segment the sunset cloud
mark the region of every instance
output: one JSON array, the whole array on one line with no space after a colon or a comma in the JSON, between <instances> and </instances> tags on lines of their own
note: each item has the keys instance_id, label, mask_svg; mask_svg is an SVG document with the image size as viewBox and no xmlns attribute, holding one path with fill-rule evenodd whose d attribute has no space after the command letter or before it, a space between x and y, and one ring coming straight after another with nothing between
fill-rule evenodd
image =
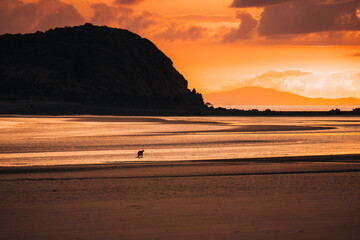
<instances>
[{"instance_id":1,"label":"sunset cloud","mask_svg":"<svg viewBox=\"0 0 360 240\"><path fill-rule=\"evenodd\" d=\"M115 0L115 4L124 5L132 5L137 4L143 1L144 0Z\"/></svg>"},{"instance_id":2,"label":"sunset cloud","mask_svg":"<svg viewBox=\"0 0 360 240\"><path fill-rule=\"evenodd\" d=\"M41 16L38 20L38 24L35 28L43 31L51 28L62 26L69 26L82 24L86 21L72 5L66 4L58 0L40 0L38 5L39 7L40 16Z\"/></svg>"},{"instance_id":3,"label":"sunset cloud","mask_svg":"<svg viewBox=\"0 0 360 240\"><path fill-rule=\"evenodd\" d=\"M317 44L321 45L332 44L340 45L353 44L359 44L360 20L360 1L356 0L320 0L316 1L310 0L234 0L230 7L235 8L261 7L263 10L259 17L258 23L251 36L255 42L266 42L274 44L278 44L287 41L287 44ZM243 34L235 34L240 32L235 29L231 29L224 39L235 41L239 39L244 39Z\"/></svg>"},{"instance_id":4,"label":"sunset cloud","mask_svg":"<svg viewBox=\"0 0 360 240\"><path fill-rule=\"evenodd\" d=\"M103 3L95 3L97 4L92 4L91 7L92 8L94 12L92 17L90 20L91 23L99 25L107 25L112 26L116 24L119 13L118 9Z\"/></svg>"},{"instance_id":5,"label":"sunset cloud","mask_svg":"<svg viewBox=\"0 0 360 240\"><path fill-rule=\"evenodd\" d=\"M250 37L252 32L258 24L257 20L252 17L253 16L246 12L238 12L236 16L237 19L241 20L241 22L238 28L234 28L230 29L229 33L228 33L224 36L224 40L225 42L229 42L234 41L238 39L245 39Z\"/></svg>"},{"instance_id":6,"label":"sunset cloud","mask_svg":"<svg viewBox=\"0 0 360 240\"><path fill-rule=\"evenodd\" d=\"M113 5L109 5L102 3L98 3L96 4L92 4L91 6L94 11L92 18L90 20L91 23L99 25L105 25L110 26L117 27L129 30L139 34L145 34L148 29L152 26L157 23L156 16L146 11L139 13L134 12L131 8Z\"/></svg>"},{"instance_id":7,"label":"sunset cloud","mask_svg":"<svg viewBox=\"0 0 360 240\"><path fill-rule=\"evenodd\" d=\"M59 27L68 25L70 26L83 24L85 20L74 7L59 0L40 0L34 3L27 3L17 0L2 0L0 7L0 33L17 33L32 32L38 30L44 31L50 28Z\"/></svg>"},{"instance_id":8,"label":"sunset cloud","mask_svg":"<svg viewBox=\"0 0 360 240\"><path fill-rule=\"evenodd\" d=\"M313 97L334 98L339 98L347 96L359 97L360 85L360 79L359 75L353 72L330 72L326 73L320 72L310 72L299 70L285 70L281 71L269 71L258 75L253 78L247 79L238 84L238 86L257 86L274 89L281 91L286 91L309 97Z\"/></svg>"},{"instance_id":9,"label":"sunset cloud","mask_svg":"<svg viewBox=\"0 0 360 240\"><path fill-rule=\"evenodd\" d=\"M163 31L156 34L153 36L157 39L161 39L169 41L182 40L197 40L207 35L207 30L208 29L197 26L183 26L179 24L173 23L170 26Z\"/></svg>"},{"instance_id":10,"label":"sunset cloud","mask_svg":"<svg viewBox=\"0 0 360 240\"><path fill-rule=\"evenodd\" d=\"M360 7L360 1L316 1L305 0L301 1L294 1L265 7L259 23L259 34L265 36L281 34L299 34L319 32L330 31L356 31L360 30L360 20L356 13L356 9Z\"/></svg>"},{"instance_id":11,"label":"sunset cloud","mask_svg":"<svg viewBox=\"0 0 360 240\"><path fill-rule=\"evenodd\" d=\"M119 18L119 27L127 29L133 31L140 34L141 33L145 30L148 30L149 28L157 23L153 14L145 11L139 14L127 15L121 15Z\"/></svg>"},{"instance_id":12,"label":"sunset cloud","mask_svg":"<svg viewBox=\"0 0 360 240\"><path fill-rule=\"evenodd\" d=\"M93 24L114 26L126 29L150 38L170 42L178 40L185 41L195 41L208 35L208 29L203 27L188 23L187 19L177 18L172 18L170 21L163 17L147 11L140 12L136 12L129 6L109 5L101 3L91 5L94 11L92 19L90 20ZM199 19L200 15L196 17L192 16L188 16L188 18L192 18ZM206 18L202 17L203 21Z\"/></svg>"},{"instance_id":13,"label":"sunset cloud","mask_svg":"<svg viewBox=\"0 0 360 240\"><path fill-rule=\"evenodd\" d=\"M312 73L311 72L307 72L300 70L286 70L282 71L271 71L264 73L261 74L251 79L246 80L246 84L249 85L261 86L263 87L275 89L280 90L294 90L294 88L302 87L302 86L306 85L305 81L303 77L312 75Z\"/></svg>"},{"instance_id":14,"label":"sunset cloud","mask_svg":"<svg viewBox=\"0 0 360 240\"><path fill-rule=\"evenodd\" d=\"M292 1L293 0L234 0L230 6L231 7L236 8L240 8L257 7L263 7L276 4Z\"/></svg>"},{"instance_id":15,"label":"sunset cloud","mask_svg":"<svg viewBox=\"0 0 360 240\"><path fill-rule=\"evenodd\" d=\"M300 70L284 70L282 71L270 71L259 75L258 77L264 79L273 78L280 79L278 78L296 77L303 76L307 76L312 74L311 72L307 72Z\"/></svg>"},{"instance_id":16,"label":"sunset cloud","mask_svg":"<svg viewBox=\"0 0 360 240\"><path fill-rule=\"evenodd\" d=\"M282 44L286 41L290 45L358 45L360 37L360 31L331 31L327 32L308 33L304 34L290 34L272 35L268 36L262 41L271 44Z\"/></svg>"},{"instance_id":17,"label":"sunset cloud","mask_svg":"<svg viewBox=\"0 0 360 240\"><path fill-rule=\"evenodd\" d=\"M192 14L194 15L184 15L175 17L175 19L177 19L183 21L187 21L204 22L229 22L233 21L233 18L231 16L207 15L196 15Z\"/></svg>"}]
</instances>

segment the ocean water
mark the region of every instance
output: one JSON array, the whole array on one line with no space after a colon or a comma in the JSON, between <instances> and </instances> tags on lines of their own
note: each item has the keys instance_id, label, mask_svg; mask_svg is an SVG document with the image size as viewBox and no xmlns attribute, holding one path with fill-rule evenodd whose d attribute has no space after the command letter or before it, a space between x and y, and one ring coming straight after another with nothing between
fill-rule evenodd
<instances>
[{"instance_id":1,"label":"ocean water","mask_svg":"<svg viewBox=\"0 0 360 240\"><path fill-rule=\"evenodd\" d=\"M71 164L96 164L128 162L169 161L177 161L217 159L230 159L285 156L302 156L336 154L360 153L360 117L132 117L98 116L34 117L14 116L16 117L0 117L0 166L64 165ZM135 158L138 150L145 150L143 158Z\"/></svg>"},{"instance_id":2,"label":"ocean water","mask_svg":"<svg viewBox=\"0 0 360 240\"><path fill-rule=\"evenodd\" d=\"M289 105L228 105L226 106L216 106L214 107L219 107L232 108L246 110L259 109L257 110L262 111L268 109L275 111L329 111L333 109L339 109L342 111L351 111L356 108L360 108L360 106L346 105L325 105L321 106L301 105L297 106Z\"/></svg>"}]
</instances>

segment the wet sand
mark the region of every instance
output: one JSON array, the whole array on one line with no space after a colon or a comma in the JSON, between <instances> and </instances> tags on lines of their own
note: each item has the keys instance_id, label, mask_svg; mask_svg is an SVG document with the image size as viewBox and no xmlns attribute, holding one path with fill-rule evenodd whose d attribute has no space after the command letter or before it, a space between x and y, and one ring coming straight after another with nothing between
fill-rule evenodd
<instances>
[{"instance_id":1,"label":"wet sand","mask_svg":"<svg viewBox=\"0 0 360 240\"><path fill-rule=\"evenodd\" d=\"M360 157L356 155L339 155L337 156L278 158L264 159L243 159L208 161L121 163L117 164L95 165L51 166L0 168L0 236L4 239L358 239L360 232Z\"/></svg>"}]
</instances>

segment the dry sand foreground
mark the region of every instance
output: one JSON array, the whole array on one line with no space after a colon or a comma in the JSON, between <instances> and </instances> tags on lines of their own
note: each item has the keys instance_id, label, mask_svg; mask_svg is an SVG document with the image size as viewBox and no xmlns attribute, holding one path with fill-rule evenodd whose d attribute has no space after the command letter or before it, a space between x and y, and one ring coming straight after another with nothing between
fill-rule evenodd
<instances>
[{"instance_id":1,"label":"dry sand foreground","mask_svg":"<svg viewBox=\"0 0 360 240\"><path fill-rule=\"evenodd\" d=\"M7 168L0 169L0 239L169 239L360 239L360 161L341 161L327 162L309 161L300 163L295 161L267 162L256 161L210 162L183 162L51 167Z\"/></svg>"}]
</instances>

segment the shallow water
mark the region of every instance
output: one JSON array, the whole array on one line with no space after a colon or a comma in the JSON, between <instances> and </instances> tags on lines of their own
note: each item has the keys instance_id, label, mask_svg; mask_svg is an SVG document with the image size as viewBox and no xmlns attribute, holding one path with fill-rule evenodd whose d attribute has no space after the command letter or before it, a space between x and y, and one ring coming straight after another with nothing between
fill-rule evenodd
<instances>
[{"instance_id":1,"label":"shallow water","mask_svg":"<svg viewBox=\"0 0 360 240\"><path fill-rule=\"evenodd\" d=\"M147 117L83 116L49 117L17 117L0 117L0 166L58 165L69 164L92 164L122 162L194 160L246 158L288 156L297 156L360 153L360 117ZM144 158L136 158L137 151L145 149Z\"/></svg>"},{"instance_id":2,"label":"shallow water","mask_svg":"<svg viewBox=\"0 0 360 240\"><path fill-rule=\"evenodd\" d=\"M269 109L275 111L329 111L334 109L338 109L342 111L353 111L353 109L358 108L360 107L356 105L223 105L219 106L215 105L214 107L220 107L231 108L247 110L258 109L259 111L263 111L267 109Z\"/></svg>"}]
</instances>

